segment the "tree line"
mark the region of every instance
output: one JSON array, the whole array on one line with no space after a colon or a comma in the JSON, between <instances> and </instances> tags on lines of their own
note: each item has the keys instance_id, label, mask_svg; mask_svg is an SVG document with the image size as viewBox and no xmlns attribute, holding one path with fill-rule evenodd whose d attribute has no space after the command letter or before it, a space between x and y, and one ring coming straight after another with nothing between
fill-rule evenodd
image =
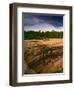
<instances>
[{"instance_id":1,"label":"tree line","mask_svg":"<svg viewBox=\"0 0 74 90\"><path fill-rule=\"evenodd\" d=\"M52 30L52 32L46 31L47 32L42 32L39 30L38 32L34 31L24 31L24 39L43 39L56 38L63 38L63 32L61 32L63 31L59 32Z\"/></svg>"}]
</instances>

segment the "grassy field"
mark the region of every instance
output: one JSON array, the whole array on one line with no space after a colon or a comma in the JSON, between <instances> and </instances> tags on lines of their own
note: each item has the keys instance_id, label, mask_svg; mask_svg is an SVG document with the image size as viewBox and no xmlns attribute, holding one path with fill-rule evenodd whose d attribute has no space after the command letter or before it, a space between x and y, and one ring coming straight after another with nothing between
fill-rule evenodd
<instances>
[{"instance_id":1,"label":"grassy field","mask_svg":"<svg viewBox=\"0 0 74 90\"><path fill-rule=\"evenodd\" d=\"M29 40L24 40L24 73L27 74L32 74L47 73L62 73L63 71L63 40L62 38L58 39L60 38L55 38L51 39L47 39L39 40L35 39Z\"/></svg>"}]
</instances>

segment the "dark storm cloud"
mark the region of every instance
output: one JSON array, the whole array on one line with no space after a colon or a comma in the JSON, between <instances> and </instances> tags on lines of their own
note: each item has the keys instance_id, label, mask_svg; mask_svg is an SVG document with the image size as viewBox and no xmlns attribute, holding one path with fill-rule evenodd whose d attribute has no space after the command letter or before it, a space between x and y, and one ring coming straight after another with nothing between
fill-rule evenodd
<instances>
[{"instance_id":1,"label":"dark storm cloud","mask_svg":"<svg viewBox=\"0 0 74 90\"><path fill-rule=\"evenodd\" d=\"M37 25L44 23L53 25L55 27L63 27L63 16L57 15L58 16L51 15L53 16L48 15L50 16L46 15L27 15L29 16L24 16L24 26L33 26L39 24Z\"/></svg>"}]
</instances>

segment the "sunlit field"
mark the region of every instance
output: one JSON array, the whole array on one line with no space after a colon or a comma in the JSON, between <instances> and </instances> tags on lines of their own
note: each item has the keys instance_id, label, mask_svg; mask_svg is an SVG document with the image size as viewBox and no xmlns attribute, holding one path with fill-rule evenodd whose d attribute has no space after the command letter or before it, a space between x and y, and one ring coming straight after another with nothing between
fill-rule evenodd
<instances>
[{"instance_id":1,"label":"sunlit field","mask_svg":"<svg viewBox=\"0 0 74 90\"><path fill-rule=\"evenodd\" d=\"M26 40L24 40L24 74L32 74L47 73L62 73L63 71L63 38L52 38L48 39L41 39L43 40L38 39Z\"/></svg>"}]
</instances>

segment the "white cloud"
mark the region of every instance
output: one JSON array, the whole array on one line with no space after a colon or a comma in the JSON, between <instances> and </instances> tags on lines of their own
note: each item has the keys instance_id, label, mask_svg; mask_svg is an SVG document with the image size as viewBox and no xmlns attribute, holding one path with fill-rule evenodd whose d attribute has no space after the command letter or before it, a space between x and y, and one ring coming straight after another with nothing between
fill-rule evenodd
<instances>
[{"instance_id":1,"label":"white cloud","mask_svg":"<svg viewBox=\"0 0 74 90\"><path fill-rule=\"evenodd\" d=\"M45 32L46 31L53 31L51 30L58 31L63 31L63 27L54 27L54 26L50 24L42 23L43 24L39 24L31 26L24 26L24 31L39 31L40 30Z\"/></svg>"}]
</instances>

